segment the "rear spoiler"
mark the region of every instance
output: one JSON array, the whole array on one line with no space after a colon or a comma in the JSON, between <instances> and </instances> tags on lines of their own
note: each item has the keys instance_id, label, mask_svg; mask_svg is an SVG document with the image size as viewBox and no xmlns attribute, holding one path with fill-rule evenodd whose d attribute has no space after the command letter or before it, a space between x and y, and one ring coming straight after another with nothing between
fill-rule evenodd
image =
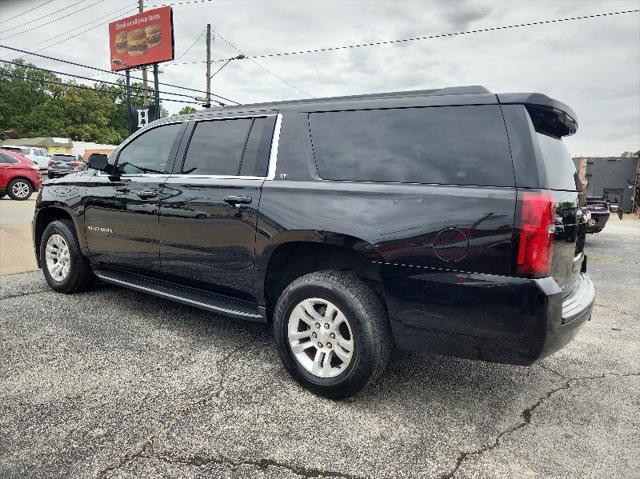
<instances>
[{"instance_id":1,"label":"rear spoiler","mask_svg":"<svg viewBox=\"0 0 640 479\"><path fill-rule=\"evenodd\" d=\"M545 134L559 138L566 136L573 135L578 129L577 116L573 110L565 104L542 94L536 93L510 93L496 95L500 104L523 104L528 111L536 131Z\"/></svg>"}]
</instances>

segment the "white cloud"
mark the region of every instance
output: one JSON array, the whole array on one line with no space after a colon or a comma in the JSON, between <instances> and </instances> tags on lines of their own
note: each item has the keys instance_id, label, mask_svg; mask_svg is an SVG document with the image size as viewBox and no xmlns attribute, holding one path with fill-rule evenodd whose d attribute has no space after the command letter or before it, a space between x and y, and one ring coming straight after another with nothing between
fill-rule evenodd
<instances>
[{"instance_id":1,"label":"white cloud","mask_svg":"<svg viewBox=\"0 0 640 479\"><path fill-rule=\"evenodd\" d=\"M545 93L570 105L579 114L579 133L566 141L573 154L611 155L640 147L640 13L616 16L377 47L264 59L260 63L296 86L317 96L326 96L474 84L482 84L494 92L533 91ZM176 55L180 55L192 44L207 23L248 54L259 54L410 37L612 11L640 8L640 0L616 1L441 1L437 2L381 1L215 1L174 7ZM233 62L214 78L213 91L242 102L249 102L299 98L305 96L246 60ZM109 0L77 14L5 41L8 45L26 48L48 38L59 39L66 32L134 2ZM54 56L108 68L107 27L103 26L43 52ZM205 65L163 66L161 81L204 89ZM55 2L0 27L0 32L22 21L28 29L27 21L73 3L65 0ZM37 2L2 2L0 21L37 4ZM88 71L28 56L36 65L85 75ZM214 58L227 58L238 53L218 39L213 45ZM203 39L182 60L204 60ZM178 111L180 104L165 104L170 111ZM3 51L0 58L15 57ZM98 79L112 78L105 74Z\"/></svg>"}]
</instances>

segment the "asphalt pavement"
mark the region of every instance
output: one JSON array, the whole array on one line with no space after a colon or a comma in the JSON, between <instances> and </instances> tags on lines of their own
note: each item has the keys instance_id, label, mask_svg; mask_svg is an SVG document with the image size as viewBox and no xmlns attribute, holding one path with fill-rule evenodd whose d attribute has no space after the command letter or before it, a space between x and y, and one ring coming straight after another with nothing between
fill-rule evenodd
<instances>
[{"instance_id":1,"label":"asphalt pavement","mask_svg":"<svg viewBox=\"0 0 640 479\"><path fill-rule=\"evenodd\" d=\"M593 317L569 346L534 367L508 366L411 353L397 353L383 381L359 395L341 403L316 397L293 382L281 366L266 326L221 318L202 311L116 287L101 285L86 293L68 296L50 292L40 272L0 276L0 477L5 478L98 477L347 478L639 478L640 469L640 221L630 218L620 222L614 215L604 231L587 239L590 271L599 290Z\"/></svg>"}]
</instances>

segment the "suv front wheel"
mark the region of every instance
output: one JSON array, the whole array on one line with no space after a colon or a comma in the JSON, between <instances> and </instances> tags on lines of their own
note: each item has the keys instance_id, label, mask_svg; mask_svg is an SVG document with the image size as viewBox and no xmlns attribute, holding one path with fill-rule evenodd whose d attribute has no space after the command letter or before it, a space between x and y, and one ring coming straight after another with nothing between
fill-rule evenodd
<instances>
[{"instance_id":1,"label":"suv front wheel","mask_svg":"<svg viewBox=\"0 0 640 479\"><path fill-rule=\"evenodd\" d=\"M87 260L82 254L75 232L74 224L68 220L57 220L50 223L43 233L40 245L40 258L45 278L52 289L64 293L71 293L86 289L93 283L94 277Z\"/></svg>"},{"instance_id":2,"label":"suv front wheel","mask_svg":"<svg viewBox=\"0 0 640 479\"><path fill-rule=\"evenodd\" d=\"M296 279L282 292L275 309L273 323L274 334L280 357L290 374L302 385L316 394L333 399L340 399L352 396L378 377L385 369L392 347L391 337L384 308L374 291L355 275L348 273L325 271L311 273Z\"/></svg>"}]
</instances>

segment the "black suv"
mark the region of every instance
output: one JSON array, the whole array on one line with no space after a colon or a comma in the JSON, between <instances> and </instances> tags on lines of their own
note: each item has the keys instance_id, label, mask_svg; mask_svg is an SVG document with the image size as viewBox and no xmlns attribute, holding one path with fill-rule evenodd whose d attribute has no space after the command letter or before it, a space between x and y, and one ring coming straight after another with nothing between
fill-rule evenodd
<instances>
[{"instance_id":1,"label":"black suv","mask_svg":"<svg viewBox=\"0 0 640 479\"><path fill-rule=\"evenodd\" d=\"M575 169L561 138L577 131L576 116L566 105L539 94L492 94L481 86L245 105L162 119L131 136L108 157L91 156L88 170L47 182L38 198L33 226L36 255L51 288L67 294L88 287L95 278L236 318L269 323L285 368L304 386L321 395L337 398L353 395L383 371L393 347L514 364L530 364L564 346L591 315L596 289L586 273L585 224L576 184Z\"/></svg>"}]
</instances>

